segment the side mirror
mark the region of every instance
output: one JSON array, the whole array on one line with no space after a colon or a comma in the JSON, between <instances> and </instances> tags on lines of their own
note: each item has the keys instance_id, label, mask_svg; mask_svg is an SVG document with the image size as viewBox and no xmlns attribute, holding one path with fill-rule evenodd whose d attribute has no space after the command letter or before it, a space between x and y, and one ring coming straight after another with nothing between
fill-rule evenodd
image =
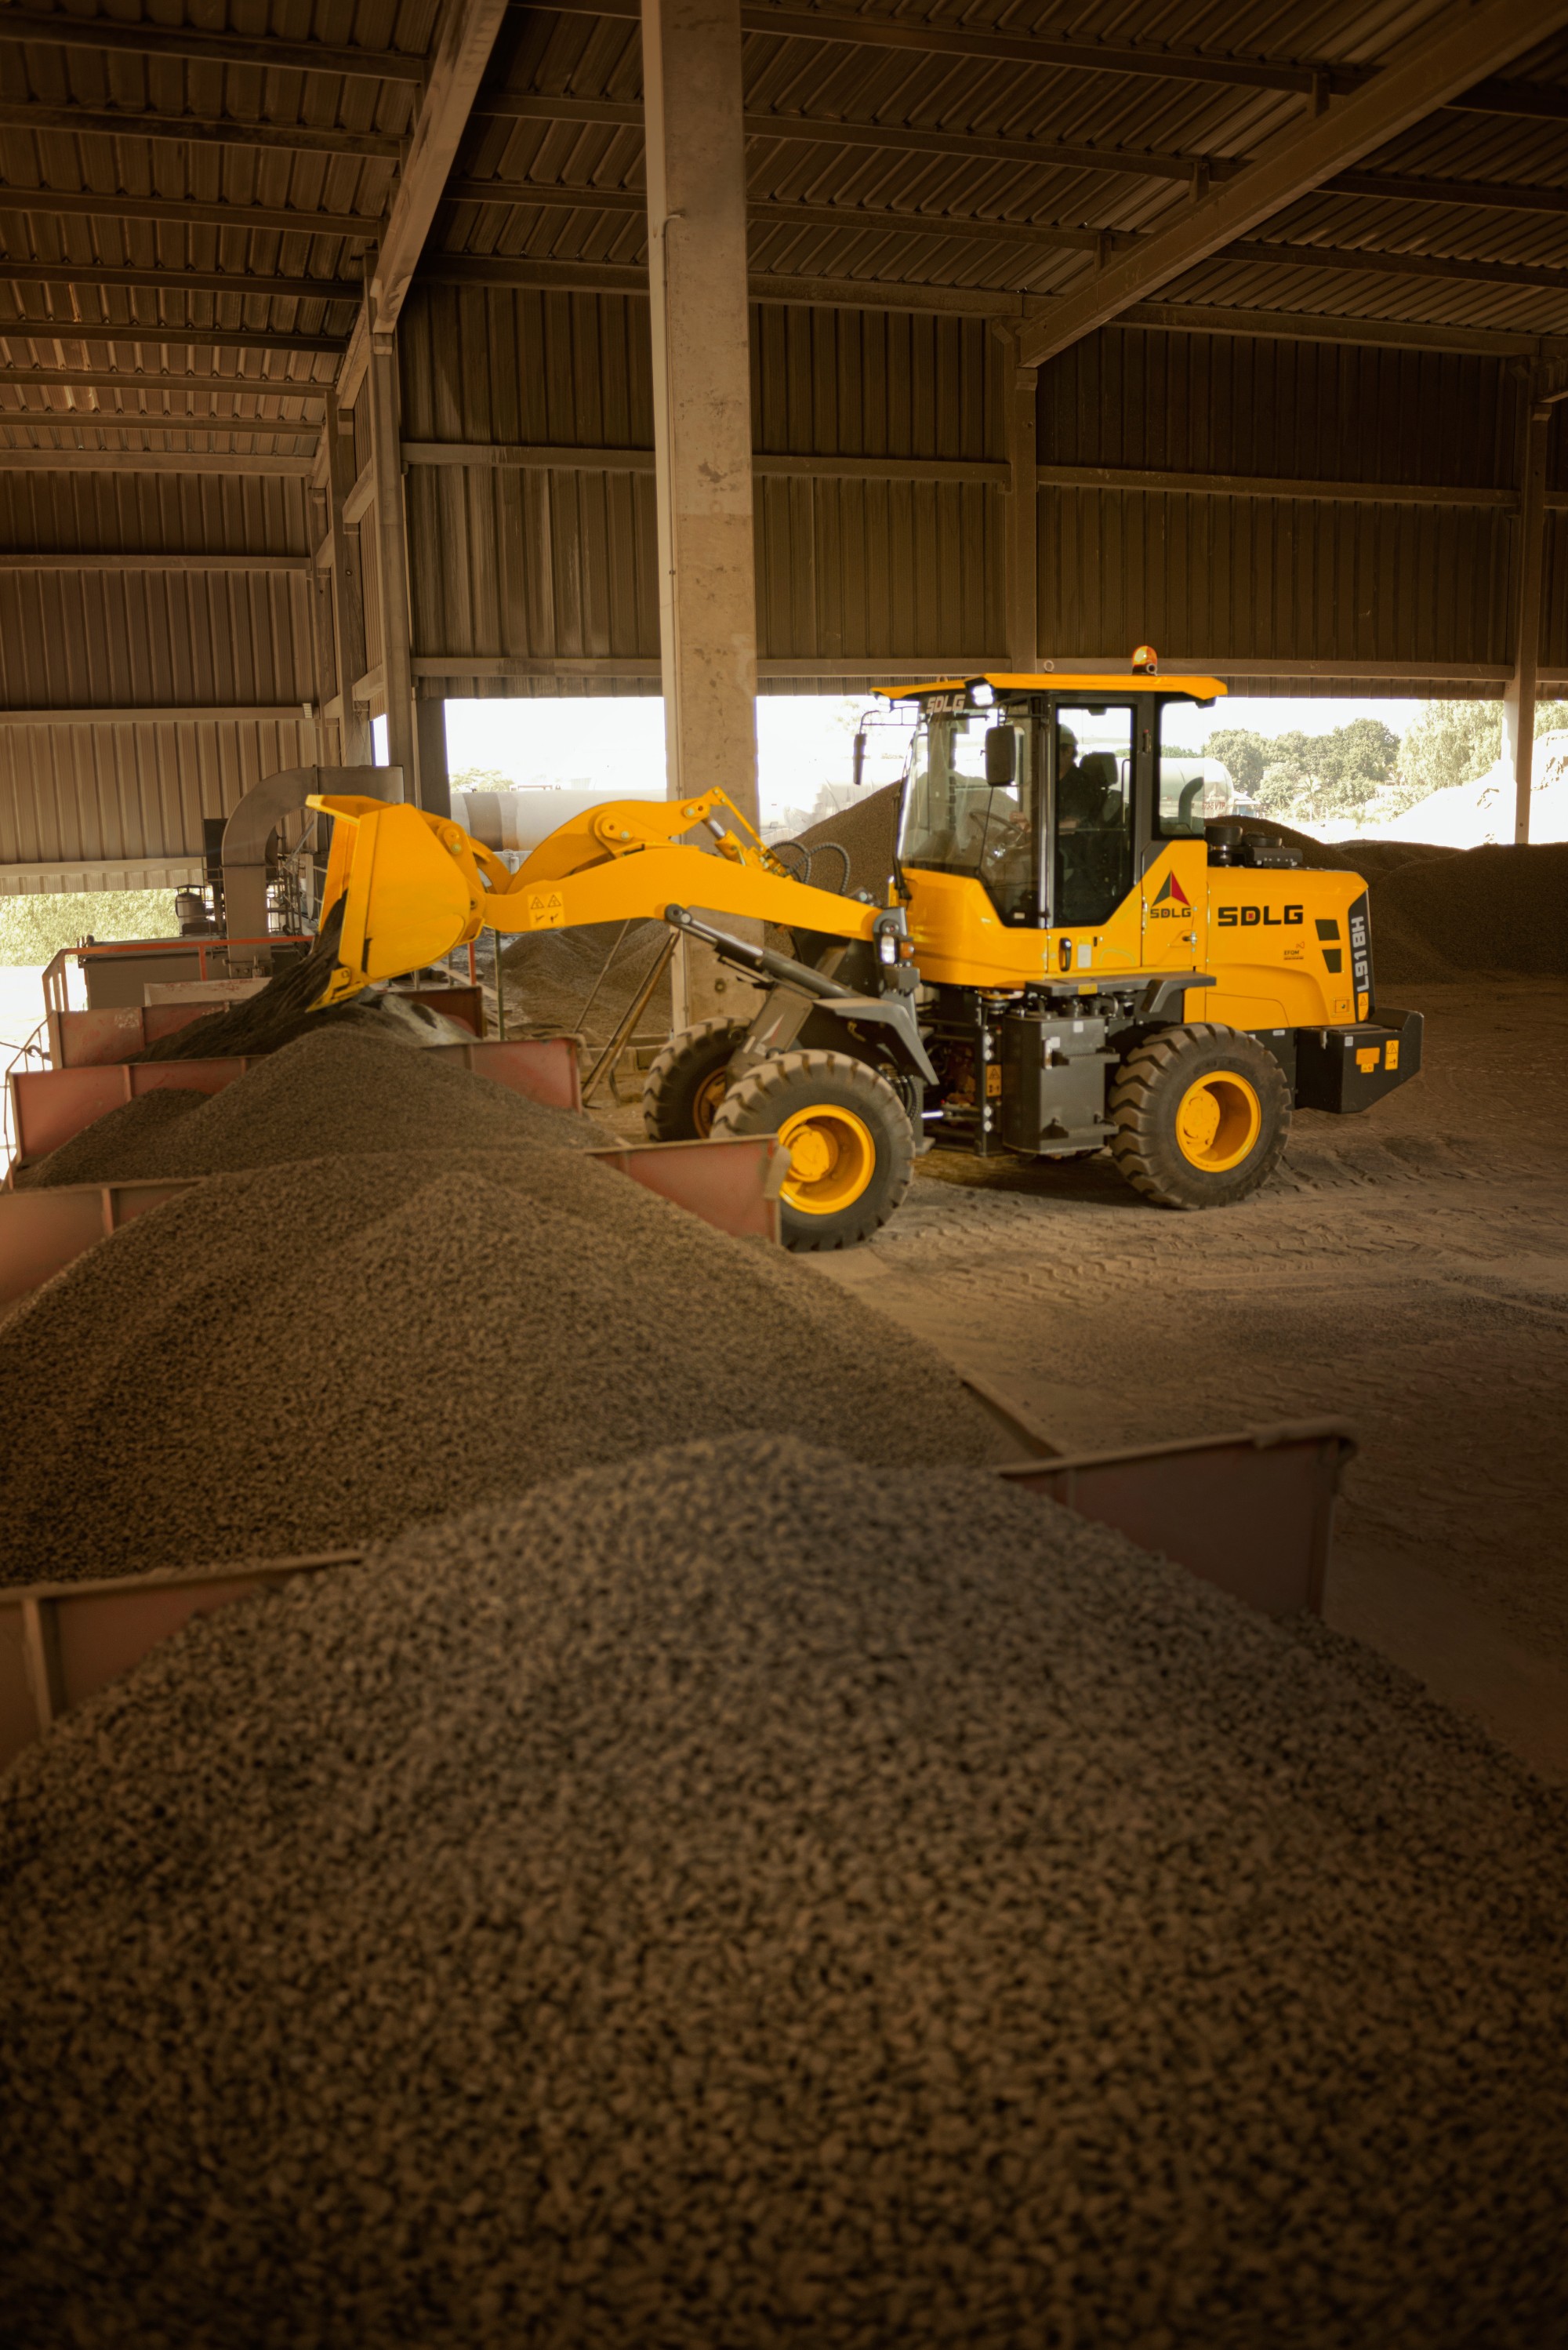
<instances>
[{"instance_id":1,"label":"side mirror","mask_svg":"<svg viewBox=\"0 0 1568 2350\"><path fill-rule=\"evenodd\" d=\"M867 742L866 730L860 729L854 736L852 780L855 787L861 787L864 778L864 768Z\"/></svg>"},{"instance_id":2,"label":"side mirror","mask_svg":"<svg viewBox=\"0 0 1568 2350\"><path fill-rule=\"evenodd\" d=\"M1017 737L1012 725L1004 723L989 727L985 734L985 776L988 786L995 787L1012 785L1017 777Z\"/></svg>"}]
</instances>

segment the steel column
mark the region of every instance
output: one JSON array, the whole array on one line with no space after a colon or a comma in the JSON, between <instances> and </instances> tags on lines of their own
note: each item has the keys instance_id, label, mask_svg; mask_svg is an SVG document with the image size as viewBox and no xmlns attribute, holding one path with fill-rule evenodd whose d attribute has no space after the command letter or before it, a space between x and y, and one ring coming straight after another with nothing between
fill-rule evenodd
<instances>
[{"instance_id":1,"label":"steel column","mask_svg":"<svg viewBox=\"0 0 1568 2350\"><path fill-rule=\"evenodd\" d=\"M1533 385L1527 413L1521 491L1515 598L1516 630L1512 675L1504 691L1502 751L1513 773L1515 800L1514 841L1521 846L1529 841L1545 536L1547 452L1552 408L1535 398Z\"/></svg>"},{"instance_id":2,"label":"steel column","mask_svg":"<svg viewBox=\"0 0 1568 2350\"><path fill-rule=\"evenodd\" d=\"M418 699L414 706L419 760L419 806L449 820L452 812L447 754L444 698Z\"/></svg>"},{"instance_id":3,"label":"steel column","mask_svg":"<svg viewBox=\"0 0 1568 2350\"><path fill-rule=\"evenodd\" d=\"M411 663L411 629L407 543L399 418L398 359L395 335L373 335L369 372L372 450L375 486L376 545L381 624L384 691L388 732L388 764L402 768L409 799L418 803L420 796Z\"/></svg>"},{"instance_id":4,"label":"steel column","mask_svg":"<svg viewBox=\"0 0 1568 2350\"><path fill-rule=\"evenodd\" d=\"M340 409L335 394L329 391L324 426L327 460L327 544L331 589L337 690L340 704L339 732L340 762L344 766L372 764L373 754L369 717L353 701L352 686L367 667L359 542L350 539L343 504L357 475L352 416Z\"/></svg>"},{"instance_id":5,"label":"steel column","mask_svg":"<svg viewBox=\"0 0 1568 2350\"><path fill-rule=\"evenodd\" d=\"M1019 363L1017 329L1012 328L1004 336L1006 382L1006 447L1010 478L1005 514L1006 634L1010 661L1016 674L1032 674L1038 665L1038 517L1040 485L1037 455L1038 369Z\"/></svg>"}]
</instances>

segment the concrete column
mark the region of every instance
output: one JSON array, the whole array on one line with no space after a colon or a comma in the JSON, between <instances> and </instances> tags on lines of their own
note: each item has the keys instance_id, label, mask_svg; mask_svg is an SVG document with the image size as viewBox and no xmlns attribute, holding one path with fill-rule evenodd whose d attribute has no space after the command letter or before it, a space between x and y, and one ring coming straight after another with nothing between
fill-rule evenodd
<instances>
[{"instance_id":1,"label":"concrete column","mask_svg":"<svg viewBox=\"0 0 1568 2350\"><path fill-rule=\"evenodd\" d=\"M1039 660L1037 596L1038 568L1037 369L1019 364L1016 328L1003 332L1006 414L1006 454L1011 474L1005 511L1006 640L1010 665L1016 674L1033 674Z\"/></svg>"},{"instance_id":2,"label":"concrete column","mask_svg":"<svg viewBox=\"0 0 1568 2350\"><path fill-rule=\"evenodd\" d=\"M340 411L334 392L327 391L325 423L328 464L327 500L335 667L341 708L339 729L340 764L369 765L374 762L369 713L353 700L353 688L368 667L358 533L351 532L343 521L343 505L357 475L353 414Z\"/></svg>"},{"instance_id":3,"label":"concrete column","mask_svg":"<svg viewBox=\"0 0 1568 2350\"><path fill-rule=\"evenodd\" d=\"M1515 798L1514 841L1528 844L1545 538L1545 494L1548 437L1552 409L1532 400L1526 424L1519 528L1519 560L1514 603L1516 624L1513 674L1505 691L1503 714L1503 754L1513 773Z\"/></svg>"},{"instance_id":4,"label":"concrete column","mask_svg":"<svg viewBox=\"0 0 1568 2350\"><path fill-rule=\"evenodd\" d=\"M419 773L419 806L443 818L451 818L451 803L446 740L444 699L417 699L415 708Z\"/></svg>"},{"instance_id":5,"label":"concrete column","mask_svg":"<svg viewBox=\"0 0 1568 2350\"><path fill-rule=\"evenodd\" d=\"M385 708L388 724L389 764L403 769L406 798L417 803L420 797L411 663L410 613L400 439L398 369L395 336L373 333L368 376L375 491L376 547L380 607Z\"/></svg>"},{"instance_id":6,"label":"concrete column","mask_svg":"<svg viewBox=\"0 0 1568 2350\"><path fill-rule=\"evenodd\" d=\"M739 0L641 0L662 672L669 796L677 798L721 785L752 822L757 821L755 723L756 649L745 185ZM731 974L704 972L683 943L675 963L676 1026L751 1000Z\"/></svg>"}]
</instances>

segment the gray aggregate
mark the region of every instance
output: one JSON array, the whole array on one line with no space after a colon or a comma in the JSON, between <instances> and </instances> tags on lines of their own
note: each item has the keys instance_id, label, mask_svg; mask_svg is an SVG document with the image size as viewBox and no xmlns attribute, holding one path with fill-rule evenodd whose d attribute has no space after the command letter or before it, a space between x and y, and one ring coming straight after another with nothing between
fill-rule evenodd
<instances>
[{"instance_id":1,"label":"gray aggregate","mask_svg":"<svg viewBox=\"0 0 1568 2350\"><path fill-rule=\"evenodd\" d=\"M888 1466L992 1459L999 1440L953 1371L927 1346L766 1243L732 1241L578 1151L511 1146L341 1156L216 1177L132 1222L55 1278L0 1329L0 1580L78 1579L347 1545L692 1431L791 1431ZM213 1104L213 1112L264 1077L286 1071L286 1052ZM402 1066L422 1056L389 1047Z\"/></svg>"},{"instance_id":2,"label":"gray aggregate","mask_svg":"<svg viewBox=\"0 0 1568 2350\"><path fill-rule=\"evenodd\" d=\"M1559 1799L1332 1635L1275 1627L1102 1529L969 1471L888 1475L794 1442L738 1436L617 1464L404 1536L368 1564L199 1622L63 1724L0 1783L0 1960L10 1992L0 2060L0 2333L19 2350L348 2350L357 2346L871 2350L923 2343L1004 2350L1539 2350L1562 2342L1568 2295L1568 1895Z\"/></svg>"},{"instance_id":3,"label":"gray aggregate","mask_svg":"<svg viewBox=\"0 0 1568 2350\"><path fill-rule=\"evenodd\" d=\"M618 1139L587 1116L535 1103L493 1081L358 1027L345 1025L309 1035L256 1062L241 1079L208 1098L173 1090L144 1096L109 1112L19 1177L19 1188L218 1173L342 1153L424 1148L532 1144L589 1149L612 1144Z\"/></svg>"}]
</instances>

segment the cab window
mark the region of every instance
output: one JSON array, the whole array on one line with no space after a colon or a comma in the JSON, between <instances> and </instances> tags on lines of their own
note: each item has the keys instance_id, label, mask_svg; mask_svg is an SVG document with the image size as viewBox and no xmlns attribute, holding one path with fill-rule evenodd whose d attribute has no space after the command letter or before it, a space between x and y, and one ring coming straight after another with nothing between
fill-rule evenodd
<instances>
[{"instance_id":1,"label":"cab window","mask_svg":"<svg viewBox=\"0 0 1568 2350\"><path fill-rule=\"evenodd\" d=\"M1032 732L1025 711L996 710L931 715L916 734L904 804L898 851L901 863L965 875L981 880L1003 921L1014 923L1037 920L1032 841L1034 795ZM1009 767L1012 778L1004 783L990 779Z\"/></svg>"},{"instance_id":2,"label":"cab window","mask_svg":"<svg viewBox=\"0 0 1568 2350\"><path fill-rule=\"evenodd\" d=\"M1052 922L1057 928L1083 927L1105 921L1131 891L1133 873L1133 711L1123 705L1058 706L1044 721L1055 728L1054 864Z\"/></svg>"},{"instance_id":3,"label":"cab window","mask_svg":"<svg viewBox=\"0 0 1568 2350\"><path fill-rule=\"evenodd\" d=\"M1155 832L1162 838L1204 837L1205 818L1226 813L1230 801L1229 777L1221 765L1189 744L1183 748L1180 738L1184 732L1190 735L1193 720L1179 710L1163 712L1158 762L1158 786L1155 813Z\"/></svg>"}]
</instances>

